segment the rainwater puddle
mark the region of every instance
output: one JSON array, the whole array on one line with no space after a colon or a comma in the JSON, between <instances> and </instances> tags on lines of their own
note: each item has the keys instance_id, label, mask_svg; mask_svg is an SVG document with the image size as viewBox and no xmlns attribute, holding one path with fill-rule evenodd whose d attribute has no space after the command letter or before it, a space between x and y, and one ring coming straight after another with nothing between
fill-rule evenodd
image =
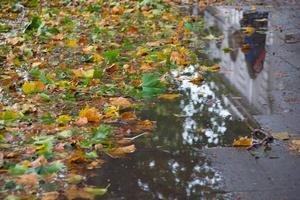
<instances>
[{"instance_id":1,"label":"rainwater puddle","mask_svg":"<svg viewBox=\"0 0 300 200\"><path fill-rule=\"evenodd\" d=\"M95 176L90 180L90 184L100 186L104 186L111 182L109 192L102 198L107 199L184 199L188 198L193 199L225 199L227 194L220 190L222 183L222 177L216 170L212 168L210 162L202 152L203 148L232 145L233 139L248 132L246 126L232 111L230 105L226 101L225 91L219 87L218 80L211 80L200 85L193 84L189 80L197 76L197 68L192 66L181 72L173 72L173 75L177 77L178 92L182 93L182 97L173 101L161 100L153 103L149 103L139 115L143 118L153 120L157 122L157 128L149 138L141 138L135 142L137 150L134 154L129 155L125 158L116 160L110 159L99 169L95 171Z\"/></svg>"}]
</instances>

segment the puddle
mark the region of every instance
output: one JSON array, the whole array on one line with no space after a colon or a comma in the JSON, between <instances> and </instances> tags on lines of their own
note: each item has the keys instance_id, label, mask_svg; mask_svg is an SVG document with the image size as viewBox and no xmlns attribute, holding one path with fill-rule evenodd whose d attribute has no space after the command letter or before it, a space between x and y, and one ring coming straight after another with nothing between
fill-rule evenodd
<instances>
[{"instance_id":1,"label":"puddle","mask_svg":"<svg viewBox=\"0 0 300 200\"><path fill-rule=\"evenodd\" d=\"M218 80L211 80L200 85L193 84L189 80L197 76L197 68L192 66L181 72L174 71L172 76L177 77L176 83L178 86L178 91L183 95L179 99L172 101L161 100L154 103L150 103L139 115L143 118L157 121L157 128L151 137L147 138L142 138L136 141L137 152L123 159L117 160L110 159L104 164L102 168L94 171L95 176L90 180L90 184L100 186L104 186L111 182L109 193L104 196L108 199L184 199L188 198L215 199L224 199L227 195L220 189L222 185L222 178L220 174L212 168L210 162L202 152L204 148L211 147L231 145L234 138L249 132L244 123L239 120L232 110L228 103L224 102L226 90L220 88Z\"/></svg>"}]
</instances>

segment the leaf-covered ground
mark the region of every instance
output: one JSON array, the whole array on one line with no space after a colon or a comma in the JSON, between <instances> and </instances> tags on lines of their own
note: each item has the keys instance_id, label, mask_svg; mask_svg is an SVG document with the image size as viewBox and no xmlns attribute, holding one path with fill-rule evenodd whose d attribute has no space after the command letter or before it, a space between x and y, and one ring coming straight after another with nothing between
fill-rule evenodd
<instances>
[{"instance_id":1,"label":"leaf-covered ground","mask_svg":"<svg viewBox=\"0 0 300 200\"><path fill-rule=\"evenodd\" d=\"M139 119L135 113L143 103L143 99L156 96L167 91L169 86L167 75L168 70L197 63L197 57L186 47L195 37L192 30L201 25L195 18L180 16L179 12L169 1L149 0L22 0L1 0L0 7L0 176L1 198L12 199L50 199L65 198L69 199L82 198L92 199L96 196L102 195L109 189L109 185L103 188L96 188L85 183L86 170L100 167L104 162L103 157L108 156L117 159L128 153L136 151L133 141L135 136L148 133L155 128L155 122Z\"/></svg>"}]
</instances>

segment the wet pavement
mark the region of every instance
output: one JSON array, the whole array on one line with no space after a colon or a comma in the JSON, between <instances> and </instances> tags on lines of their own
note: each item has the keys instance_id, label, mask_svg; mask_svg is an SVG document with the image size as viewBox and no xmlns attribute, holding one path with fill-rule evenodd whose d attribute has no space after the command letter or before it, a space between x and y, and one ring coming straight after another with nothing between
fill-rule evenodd
<instances>
[{"instance_id":1,"label":"wet pavement","mask_svg":"<svg viewBox=\"0 0 300 200\"><path fill-rule=\"evenodd\" d=\"M220 59L223 79L235 89L240 95L236 99L237 105L248 114L247 119L253 118L260 126L273 132L285 131L295 138L299 138L300 130L300 47L300 5L294 2L290 3L280 1L269 3L262 1L262 6L250 7L233 7L235 6L209 8L205 13L205 18L208 26L217 27L223 34L224 38L217 41L211 41L208 46L211 53L211 59ZM275 141L268 152L257 150L254 157L247 151L234 148L212 148L204 150L210 159L214 168L218 169L225 183L223 190L232 194L231 199L299 199L300 165L300 157L288 151L287 142ZM254 27L256 33L246 33L253 31L247 27ZM224 52L225 48L230 48L231 52Z\"/></svg>"}]
</instances>

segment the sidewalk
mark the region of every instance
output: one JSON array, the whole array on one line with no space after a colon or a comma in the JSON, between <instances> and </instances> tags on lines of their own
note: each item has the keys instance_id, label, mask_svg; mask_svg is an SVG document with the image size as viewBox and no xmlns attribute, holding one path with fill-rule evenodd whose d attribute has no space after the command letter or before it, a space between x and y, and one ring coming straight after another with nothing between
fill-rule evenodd
<instances>
[{"instance_id":1,"label":"sidewalk","mask_svg":"<svg viewBox=\"0 0 300 200\"><path fill-rule=\"evenodd\" d=\"M274 132L286 131L294 138L300 138L300 24L300 2L292 1L265 1L236 1L235 6L222 6L210 8L205 14L205 18L209 25L217 26L223 30L224 34L224 39L221 44L213 43L210 44L210 49L213 53L212 58L221 58L220 64L224 71L232 73L223 74L228 82L233 86L241 93L242 101L247 101L251 108L249 112L261 127L268 129ZM300 156L293 153L288 150L288 142L275 141L271 146L271 150L269 154L263 154L257 159L246 150L233 148L212 148L204 151L210 158L213 166L221 172L224 182L224 190L231 195L230 199L279 200L297 200L300 196ZM231 47L232 42L230 36L234 29L240 26L240 17L243 11L252 8L255 4L255 9L260 12L268 12L268 30L266 33L265 44L266 54L262 71L254 78L249 75L249 67L245 63L245 56L240 50L231 55L223 52L222 49L226 47ZM232 57L236 56L234 61Z\"/></svg>"}]
</instances>

